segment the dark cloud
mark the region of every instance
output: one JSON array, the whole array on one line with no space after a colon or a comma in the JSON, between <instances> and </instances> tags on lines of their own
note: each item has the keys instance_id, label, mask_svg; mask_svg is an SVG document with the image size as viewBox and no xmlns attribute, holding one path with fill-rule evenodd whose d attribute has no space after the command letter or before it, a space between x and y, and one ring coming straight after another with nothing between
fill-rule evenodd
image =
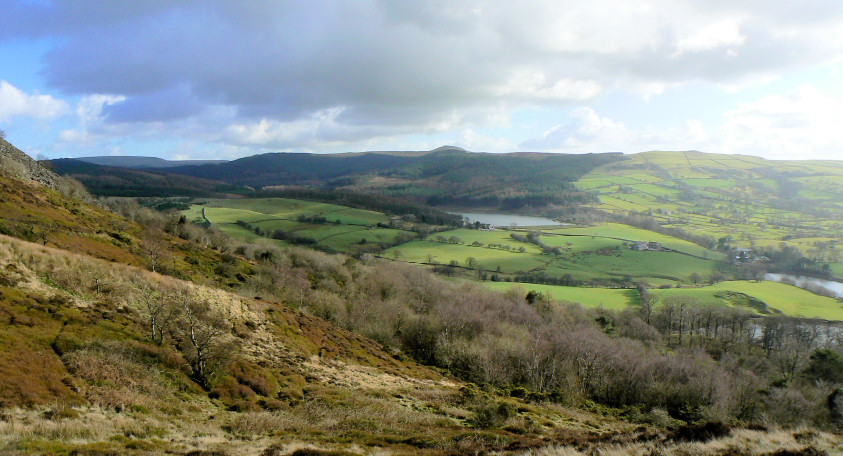
<instances>
[{"instance_id":1,"label":"dark cloud","mask_svg":"<svg viewBox=\"0 0 843 456\"><path fill-rule=\"evenodd\" d=\"M516 3L477 1L398 2L389 0L288 2L266 1L131 1L57 0L47 4L14 3L8 7L0 39L18 37L51 38L58 44L45 58L44 71L50 85L70 95L106 94L125 96L125 101L103 109L107 123L168 121L192 118L205 111L226 108L235 112L227 121L238 125L268 119L279 124L310 121L324 110L339 109L327 136L338 137L426 128L445 119L480 119L484 116L465 113L497 108L501 103L566 106L598 95L601 87L698 81L731 82L837 56L839 51L836 35L843 2L822 0L822 8L790 2L656 1L644 6L601 0L590 2L529 1ZM718 41L717 33L706 33L706 26L732 20L736 40Z\"/></svg>"},{"instance_id":2,"label":"dark cloud","mask_svg":"<svg viewBox=\"0 0 843 456\"><path fill-rule=\"evenodd\" d=\"M144 122L165 121L190 117L201 113L204 109L203 103L194 96L189 86L182 84L162 91L145 94L103 107L102 113L107 121L116 123L129 122Z\"/></svg>"}]
</instances>

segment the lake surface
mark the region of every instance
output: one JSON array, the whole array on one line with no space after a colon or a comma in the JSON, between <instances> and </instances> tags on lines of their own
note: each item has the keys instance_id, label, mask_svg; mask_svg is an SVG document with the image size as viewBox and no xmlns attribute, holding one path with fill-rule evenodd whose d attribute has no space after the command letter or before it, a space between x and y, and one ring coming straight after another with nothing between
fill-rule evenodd
<instances>
[{"instance_id":1,"label":"lake surface","mask_svg":"<svg viewBox=\"0 0 843 456\"><path fill-rule=\"evenodd\" d=\"M547 218L504 214L465 213L454 213L470 220L471 224L478 221L481 223L500 227L517 226L525 227L526 226L559 226L564 224Z\"/></svg>"},{"instance_id":2,"label":"lake surface","mask_svg":"<svg viewBox=\"0 0 843 456\"><path fill-rule=\"evenodd\" d=\"M843 298L843 283L809 277L791 275L789 274L767 273L765 276L765 280L791 284L804 289L815 292L816 288L821 287L835 294L836 297Z\"/></svg>"}]
</instances>

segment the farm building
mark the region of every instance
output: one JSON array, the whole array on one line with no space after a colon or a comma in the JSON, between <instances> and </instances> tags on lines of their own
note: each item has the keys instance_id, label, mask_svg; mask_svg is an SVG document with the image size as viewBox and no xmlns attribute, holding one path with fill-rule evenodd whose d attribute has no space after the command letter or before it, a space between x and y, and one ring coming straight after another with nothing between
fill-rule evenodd
<instances>
[{"instance_id":1,"label":"farm building","mask_svg":"<svg viewBox=\"0 0 843 456\"><path fill-rule=\"evenodd\" d=\"M633 241L630 247L632 250L641 251L660 251L665 250L661 243L652 241L648 242L640 241Z\"/></svg>"},{"instance_id":2,"label":"farm building","mask_svg":"<svg viewBox=\"0 0 843 456\"><path fill-rule=\"evenodd\" d=\"M741 264L751 262L755 259L752 249L746 248L737 248L735 251L734 258L733 260L735 264Z\"/></svg>"}]
</instances>

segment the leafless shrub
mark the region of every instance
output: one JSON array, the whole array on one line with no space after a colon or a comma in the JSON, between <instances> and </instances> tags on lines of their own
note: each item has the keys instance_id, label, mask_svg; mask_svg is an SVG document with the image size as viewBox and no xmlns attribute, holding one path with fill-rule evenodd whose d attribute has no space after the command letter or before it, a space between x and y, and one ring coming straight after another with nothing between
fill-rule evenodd
<instances>
[{"instance_id":1,"label":"leafless shrub","mask_svg":"<svg viewBox=\"0 0 843 456\"><path fill-rule=\"evenodd\" d=\"M62 359L70 373L86 382L81 386L82 393L91 403L104 408L119 410L131 405L154 406L171 396L174 390L160 371L152 366L141 363L131 349L114 342L92 344L84 348L66 353Z\"/></svg>"}]
</instances>

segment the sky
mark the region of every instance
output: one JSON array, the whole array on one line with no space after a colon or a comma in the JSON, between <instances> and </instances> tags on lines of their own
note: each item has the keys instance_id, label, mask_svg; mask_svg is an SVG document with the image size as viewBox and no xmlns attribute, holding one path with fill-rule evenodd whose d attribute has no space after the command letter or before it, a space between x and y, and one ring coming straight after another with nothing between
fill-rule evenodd
<instances>
[{"instance_id":1,"label":"sky","mask_svg":"<svg viewBox=\"0 0 843 456\"><path fill-rule=\"evenodd\" d=\"M339 152L385 150L429 150L446 144L484 152L540 151L570 153L682 150L754 155L772 159L843 159L843 3L839 0L628 0L421 1L365 0L326 1L199 0L0 0L0 127L10 142L31 155L49 158L109 155L140 155L176 159L231 159L267 152Z\"/></svg>"}]
</instances>

